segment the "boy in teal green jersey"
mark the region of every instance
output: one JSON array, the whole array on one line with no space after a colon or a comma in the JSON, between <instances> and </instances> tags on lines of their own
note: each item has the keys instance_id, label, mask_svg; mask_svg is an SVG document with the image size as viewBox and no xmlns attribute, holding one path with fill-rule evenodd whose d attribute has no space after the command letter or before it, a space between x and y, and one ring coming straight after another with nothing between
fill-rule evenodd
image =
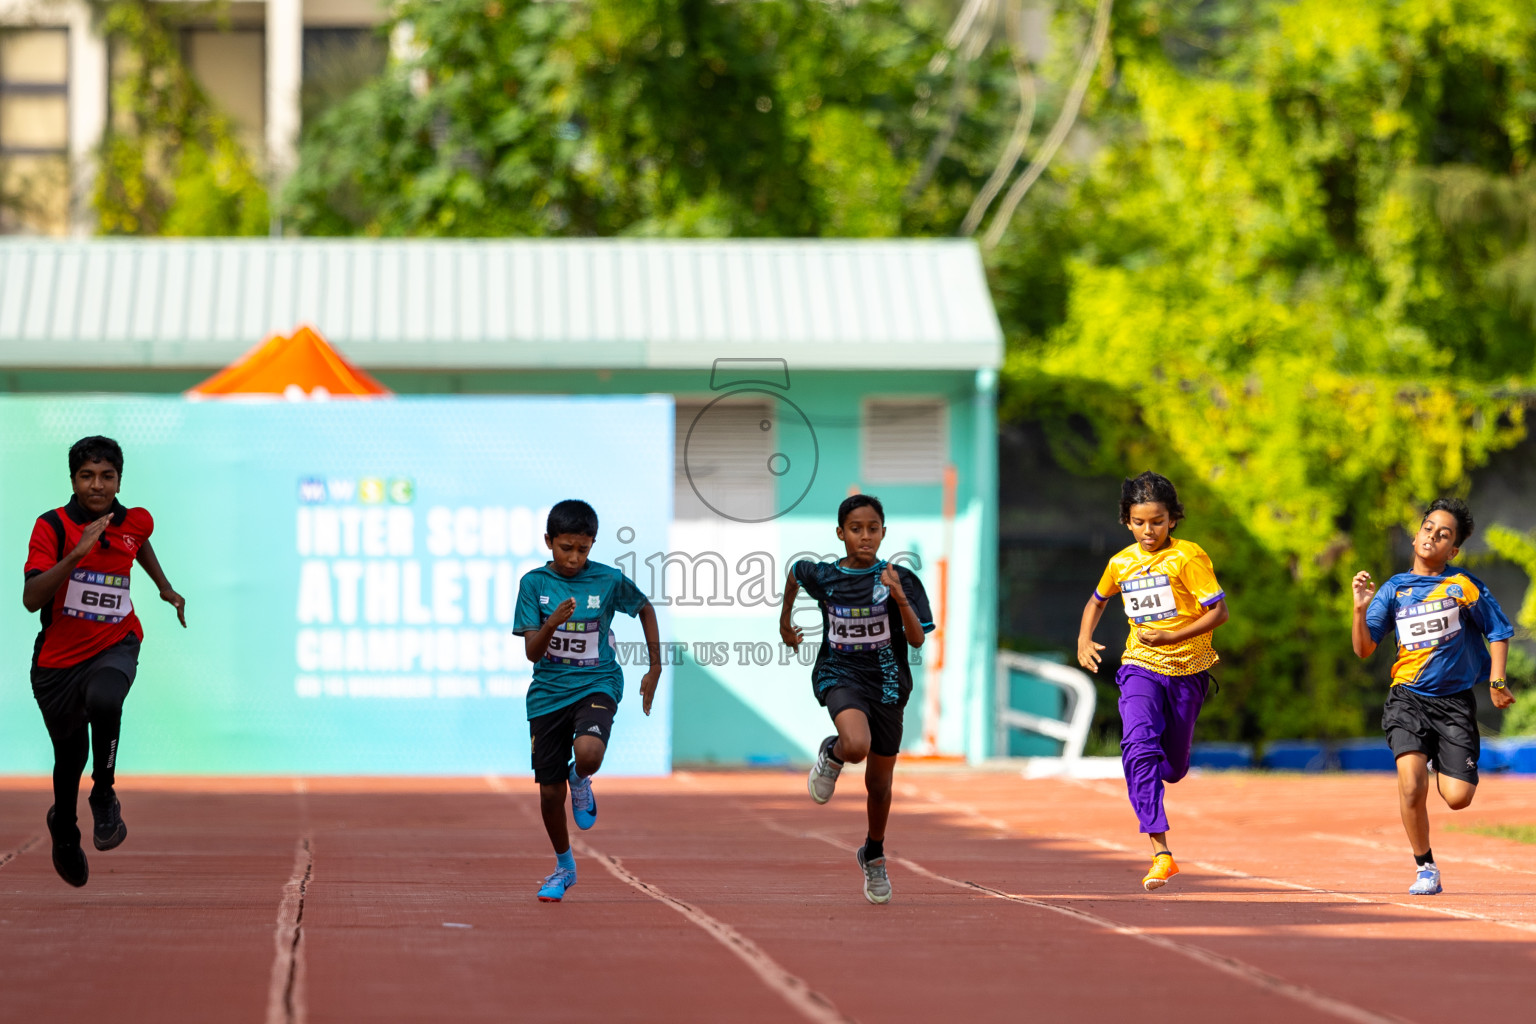
<instances>
[{"instance_id":1,"label":"boy in teal green jersey","mask_svg":"<svg viewBox=\"0 0 1536 1024\"><path fill-rule=\"evenodd\" d=\"M647 643L650 665L640 684L644 713L649 716L660 672L661 655L655 610L645 595L617 568L587 560L599 527L597 515L588 503L569 499L554 506L548 515L545 540L553 556L549 563L522 576L512 631L524 637L527 657L535 666L526 701L532 744L532 765L540 793L542 818L557 857L557 870L546 878L537 896L543 902L558 902L577 879L565 814L565 793L570 790L573 817L583 831L595 824L596 806L590 778L601 766L624 683L609 625L617 612L640 617Z\"/></svg>"}]
</instances>

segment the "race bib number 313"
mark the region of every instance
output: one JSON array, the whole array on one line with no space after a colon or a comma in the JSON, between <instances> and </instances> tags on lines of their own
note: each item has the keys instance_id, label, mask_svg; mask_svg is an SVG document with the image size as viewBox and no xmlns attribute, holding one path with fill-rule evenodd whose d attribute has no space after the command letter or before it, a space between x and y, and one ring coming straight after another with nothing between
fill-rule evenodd
<instances>
[{"instance_id":1,"label":"race bib number 313","mask_svg":"<svg viewBox=\"0 0 1536 1024\"><path fill-rule=\"evenodd\" d=\"M1406 652L1435 647L1460 632L1459 607L1455 599L1446 597L1399 608L1396 618L1396 628L1399 643Z\"/></svg>"},{"instance_id":2,"label":"race bib number 313","mask_svg":"<svg viewBox=\"0 0 1536 1024\"><path fill-rule=\"evenodd\" d=\"M571 620L560 625L551 636L545 659L562 664L584 666L597 665L600 659L601 622L597 620Z\"/></svg>"},{"instance_id":3,"label":"race bib number 313","mask_svg":"<svg viewBox=\"0 0 1536 1024\"><path fill-rule=\"evenodd\" d=\"M1170 619L1176 616L1177 612L1171 580L1167 575L1159 574L1125 580L1120 586L1126 615L1134 624Z\"/></svg>"},{"instance_id":4,"label":"race bib number 313","mask_svg":"<svg viewBox=\"0 0 1536 1024\"><path fill-rule=\"evenodd\" d=\"M64 615L108 624L120 622L132 611L128 577L76 569L71 575L66 591L63 609Z\"/></svg>"},{"instance_id":5,"label":"race bib number 313","mask_svg":"<svg viewBox=\"0 0 1536 1024\"><path fill-rule=\"evenodd\" d=\"M870 607L829 606L829 641L834 649L844 651L862 651L887 646L892 642L885 605Z\"/></svg>"}]
</instances>

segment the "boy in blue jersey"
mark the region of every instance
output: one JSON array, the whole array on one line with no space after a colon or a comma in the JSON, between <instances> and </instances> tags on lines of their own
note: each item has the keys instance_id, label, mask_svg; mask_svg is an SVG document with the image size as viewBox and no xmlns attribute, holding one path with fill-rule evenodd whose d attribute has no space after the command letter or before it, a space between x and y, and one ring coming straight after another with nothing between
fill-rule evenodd
<instances>
[{"instance_id":1,"label":"boy in blue jersey","mask_svg":"<svg viewBox=\"0 0 1536 1024\"><path fill-rule=\"evenodd\" d=\"M1369 657L1389 629L1396 631L1397 653L1383 715L1383 727L1397 764L1401 816L1416 861L1416 876L1408 893L1429 896L1442 892L1440 873L1431 854L1427 809L1428 763L1434 761L1439 793L1453 811L1469 806L1476 792L1480 747L1473 687L1488 679L1493 703L1502 709L1515 703L1504 676L1509 642L1514 630L1495 599L1481 580L1450 563L1473 530L1473 518L1463 500L1440 498L1428 507L1415 538L1412 571L1393 575L1378 591L1365 570L1354 576L1353 649L1360 658Z\"/></svg>"},{"instance_id":2,"label":"boy in blue jersey","mask_svg":"<svg viewBox=\"0 0 1536 1024\"><path fill-rule=\"evenodd\" d=\"M547 564L522 576L512 631L524 637L526 656L535 665L527 699L535 780L539 786L542 818L556 855L557 869L545 879L537 895L542 902L559 902L577 879L565 814L565 796L569 787L573 818L583 831L594 826L597 810L590 778L601 766L624 683L610 629L613 616L620 612L641 618L650 662L640 685L644 713L649 716L660 672L661 655L655 610L645 595L617 568L587 560L598 530L598 517L590 505L576 499L557 503L548 514L545 541L553 556Z\"/></svg>"},{"instance_id":3,"label":"boy in blue jersey","mask_svg":"<svg viewBox=\"0 0 1536 1024\"><path fill-rule=\"evenodd\" d=\"M875 497L860 494L848 498L839 506L837 537L845 543L846 556L834 563L800 559L792 566L787 580L780 622L781 639L793 649L803 641L803 631L792 623L793 606L800 587L819 603L823 636L812 673L813 692L832 717L838 733L824 739L807 781L812 800L822 805L830 799L844 763L867 761L866 773L868 833L855 857L864 875L864 894L871 903L884 904L892 898L883 845L890 807L894 768L902 740L903 712L913 686L907 647L920 647L934 626L925 590L915 574L876 557L885 533L883 507Z\"/></svg>"}]
</instances>

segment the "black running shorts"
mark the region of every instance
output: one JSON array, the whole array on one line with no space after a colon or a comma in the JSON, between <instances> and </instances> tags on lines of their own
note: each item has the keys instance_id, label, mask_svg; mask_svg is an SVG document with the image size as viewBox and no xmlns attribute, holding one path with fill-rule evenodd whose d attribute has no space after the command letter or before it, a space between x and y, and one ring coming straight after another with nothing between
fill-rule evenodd
<instances>
[{"instance_id":1,"label":"black running shorts","mask_svg":"<svg viewBox=\"0 0 1536 1024\"><path fill-rule=\"evenodd\" d=\"M1438 773L1476 785L1479 780L1477 765L1480 755L1480 740L1475 717L1476 703L1471 689L1443 697L1420 695L1402 684L1391 687L1383 709L1383 729L1395 757L1414 752L1422 753L1432 760Z\"/></svg>"},{"instance_id":2,"label":"black running shorts","mask_svg":"<svg viewBox=\"0 0 1536 1024\"><path fill-rule=\"evenodd\" d=\"M139 638L130 632L123 639L81 663L61 668L47 668L34 665L31 671L32 690L50 733L67 734L86 722L85 694L87 681L96 671L109 670L121 672L131 684L135 680L140 646Z\"/></svg>"},{"instance_id":3,"label":"black running shorts","mask_svg":"<svg viewBox=\"0 0 1536 1024\"><path fill-rule=\"evenodd\" d=\"M609 741L617 705L612 696L603 692L593 692L567 706L529 720L532 751L532 766L537 784L551 785L567 780L572 757L575 738L584 735L597 736L606 746Z\"/></svg>"},{"instance_id":4,"label":"black running shorts","mask_svg":"<svg viewBox=\"0 0 1536 1024\"><path fill-rule=\"evenodd\" d=\"M864 713L868 721L871 735L870 753L884 757L893 757L899 755L903 733L903 706L896 704L885 704L863 687L847 684L838 684L825 691L825 705L834 722L840 713L849 709L856 709Z\"/></svg>"}]
</instances>

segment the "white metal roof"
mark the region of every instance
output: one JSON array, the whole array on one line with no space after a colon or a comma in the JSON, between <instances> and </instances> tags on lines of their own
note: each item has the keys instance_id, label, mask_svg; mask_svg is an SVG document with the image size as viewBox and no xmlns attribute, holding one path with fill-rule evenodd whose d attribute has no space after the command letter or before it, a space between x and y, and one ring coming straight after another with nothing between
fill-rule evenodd
<instances>
[{"instance_id":1,"label":"white metal roof","mask_svg":"<svg viewBox=\"0 0 1536 1024\"><path fill-rule=\"evenodd\" d=\"M220 367L273 332L311 323L350 358L369 369L571 367L697 367L721 356L781 357L802 368L964 369L999 366L1004 346L977 248L966 240L465 240L0 240L0 367Z\"/></svg>"}]
</instances>

